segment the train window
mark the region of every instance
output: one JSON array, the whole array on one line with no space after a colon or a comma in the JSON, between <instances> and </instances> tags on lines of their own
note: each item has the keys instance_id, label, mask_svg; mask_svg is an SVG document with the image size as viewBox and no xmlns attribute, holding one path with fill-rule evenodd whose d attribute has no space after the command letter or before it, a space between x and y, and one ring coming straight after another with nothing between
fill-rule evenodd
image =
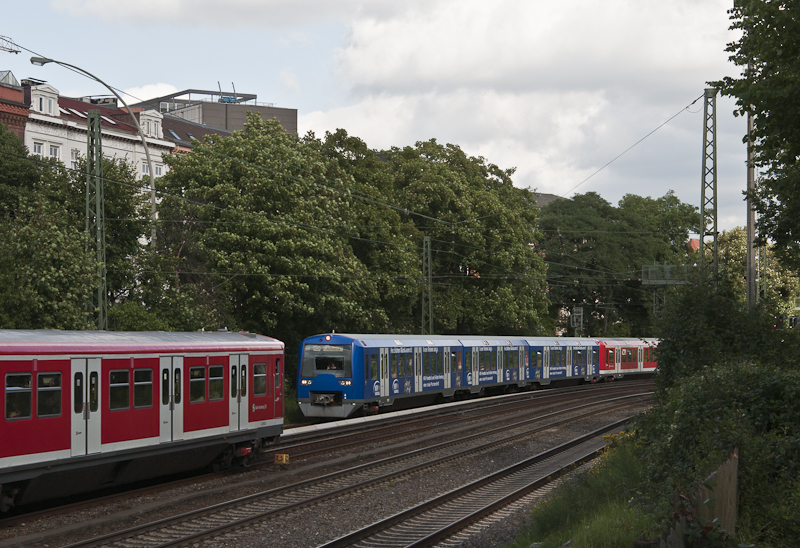
<instances>
[{"instance_id":1,"label":"train window","mask_svg":"<svg viewBox=\"0 0 800 548\"><path fill-rule=\"evenodd\" d=\"M597 351L596 349L592 351L592 364L598 364L599 362L599 356L598 349Z\"/></svg>"},{"instance_id":2,"label":"train window","mask_svg":"<svg viewBox=\"0 0 800 548\"><path fill-rule=\"evenodd\" d=\"M110 372L109 383L109 404L110 410L121 410L128 409L130 405L130 374L129 370L117 370Z\"/></svg>"},{"instance_id":3,"label":"train window","mask_svg":"<svg viewBox=\"0 0 800 548\"><path fill-rule=\"evenodd\" d=\"M306 377L311 377L316 375L321 372L332 374L337 377L347 378L352 376L351 357L351 349L350 345L318 345L308 344L303 347L303 352L301 376Z\"/></svg>"},{"instance_id":4,"label":"train window","mask_svg":"<svg viewBox=\"0 0 800 548\"><path fill-rule=\"evenodd\" d=\"M206 380L205 377L205 367L190 367L190 401L192 403L205 401Z\"/></svg>"},{"instance_id":5,"label":"train window","mask_svg":"<svg viewBox=\"0 0 800 548\"><path fill-rule=\"evenodd\" d=\"M161 388L162 394L162 404L166 406L169 402L169 369L162 369L162 384Z\"/></svg>"},{"instance_id":6,"label":"train window","mask_svg":"<svg viewBox=\"0 0 800 548\"><path fill-rule=\"evenodd\" d=\"M77 372L74 376L73 387L74 391L73 396L73 405L74 413L81 413L83 410L83 399L84 395L83 378L83 372Z\"/></svg>"},{"instance_id":7,"label":"train window","mask_svg":"<svg viewBox=\"0 0 800 548\"><path fill-rule=\"evenodd\" d=\"M498 368L497 351L498 350L494 349L491 352L491 369L493 370L497 370Z\"/></svg>"},{"instance_id":8,"label":"train window","mask_svg":"<svg viewBox=\"0 0 800 548\"><path fill-rule=\"evenodd\" d=\"M173 386L174 404L181 404L181 396L182 392L181 385L181 371L179 367L174 370L174 379Z\"/></svg>"},{"instance_id":9,"label":"train window","mask_svg":"<svg viewBox=\"0 0 800 548\"><path fill-rule=\"evenodd\" d=\"M37 417L51 417L61 415L61 403L62 399L61 380L61 373L39 373L37 376Z\"/></svg>"},{"instance_id":10,"label":"train window","mask_svg":"<svg viewBox=\"0 0 800 548\"><path fill-rule=\"evenodd\" d=\"M472 372L472 354L471 350L466 350L464 353L464 363L465 371L468 372Z\"/></svg>"},{"instance_id":11,"label":"train window","mask_svg":"<svg viewBox=\"0 0 800 548\"><path fill-rule=\"evenodd\" d=\"M444 373L443 364L443 353L438 352L435 354L436 358L436 369L438 374L442 374Z\"/></svg>"},{"instance_id":12,"label":"train window","mask_svg":"<svg viewBox=\"0 0 800 548\"><path fill-rule=\"evenodd\" d=\"M390 376L393 378L397 378L398 366L397 362L398 362L398 354L389 354L390 372Z\"/></svg>"},{"instance_id":13,"label":"train window","mask_svg":"<svg viewBox=\"0 0 800 548\"><path fill-rule=\"evenodd\" d=\"M237 374L237 366L231 366L231 378L230 382L231 390L231 398L233 399L237 397L237 383L238 379Z\"/></svg>"},{"instance_id":14,"label":"train window","mask_svg":"<svg viewBox=\"0 0 800 548\"><path fill-rule=\"evenodd\" d=\"M377 354L370 354L369 357L369 361L370 379L374 380L378 380L378 358Z\"/></svg>"},{"instance_id":15,"label":"train window","mask_svg":"<svg viewBox=\"0 0 800 548\"><path fill-rule=\"evenodd\" d=\"M89 376L89 402L90 412L97 412L99 405L99 391L98 372L92 372Z\"/></svg>"},{"instance_id":16,"label":"train window","mask_svg":"<svg viewBox=\"0 0 800 548\"><path fill-rule=\"evenodd\" d=\"M254 374L253 396L263 396L267 393L266 370L266 363L256 363L254 366Z\"/></svg>"},{"instance_id":17,"label":"train window","mask_svg":"<svg viewBox=\"0 0 800 548\"><path fill-rule=\"evenodd\" d=\"M280 363L280 358L276 358L275 369L275 389L280 388L281 384ZM276 395L277 397L278 393L276 390Z\"/></svg>"},{"instance_id":18,"label":"train window","mask_svg":"<svg viewBox=\"0 0 800 548\"><path fill-rule=\"evenodd\" d=\"M422 355L423 361L423 375L428 375L430 371L430 358L429 353L425 352L424 351Z\"/></svg>"},{"instance_id":19,"label":"train window","mask_svg":"<svg viewBox=\"0 0 800 548\"><path fill-rule=\"evenodd\" d=\"M615 362L614 355L614 351L613 349L609 349L608 352L607 364L614 364Z\"/></svg>"},{"instance_id":20,"label":"train window","mask_svg":"<svg viewBox=\"0 0 800 548\"><path fill-rule=\"evenodd\" d=\"M397 354L398 377L402 377L406 376L406 354Z\"/></svg>"},{"instance_id":21,"label":"train window","mask_svg":"<svg viewBox=\"0 0 800 548\"><path fill-rule=\"evenodd\" d=\"M134 408L144 408L152 406L153 396L153 378L152 369L134 369L134 392L133 396L134 402Z\"/></svg>"},{"instance_id":22,"label":"train window","mask_svg":"<svg viewBox=\"0 0 800 548\"><path fill-rule=\"evenodd\" d=\"M247 396L247 386L248 388L247 379L247 365L242 364L240 368L240 392L242 397Z\"/></svg>"},{"instance_id":23,"label":"train window","mask_svg":"<svg viewBox=\"0 0 800 548\"><path fill-rule=\"evenodd\" d=\"M6 395L6 419L25 419L31 417L32 403L32 388L31 386L32 378L31 374L8 374L5 379Z\"/></svg>"},{"instance_id":24,"label":"train window","mask_svg":"<svg viewBox=\"0 0 800 548\"><path fill-rule=\"evenodd\" d=\"M220 365L209 366L208 376L209 396L209 401L218 401L224 399L224 367Z\"/></svg>"}]
</instances>

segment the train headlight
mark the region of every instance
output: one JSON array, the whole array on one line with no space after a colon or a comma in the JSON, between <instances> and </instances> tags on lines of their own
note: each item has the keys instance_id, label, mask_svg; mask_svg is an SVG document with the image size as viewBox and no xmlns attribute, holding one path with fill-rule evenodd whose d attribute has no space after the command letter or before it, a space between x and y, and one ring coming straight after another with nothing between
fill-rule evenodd
<instances>
[{"instance_id":1,"label":"train headlight","mask_svg":"<svg viewBox=\"0 0 800 548\"><path fill-rule=\"evenodd\" d=\"M301 385L310 385L312 384L312 380L310 379L302 379L301 381Z\"/></svg>"},{"instance_id":2,"label":"train headlight","mask_svg":"<svg viewBox=\"0 0 800 548\"><path fill-rule=\"evenodd\" d=\"M352 382L351 380L340 380L338 381L341 386L351 386Z\"/></svg>"}]
</instances>

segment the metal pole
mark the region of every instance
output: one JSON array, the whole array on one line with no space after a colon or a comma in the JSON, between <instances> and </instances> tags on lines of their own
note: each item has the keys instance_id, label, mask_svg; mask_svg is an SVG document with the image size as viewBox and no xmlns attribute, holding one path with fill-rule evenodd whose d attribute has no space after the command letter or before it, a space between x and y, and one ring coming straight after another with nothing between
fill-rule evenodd
<instances>
[{"instance_id":1,"label":"metal pole","mask_svg":"<svg viewBox=\"0 0 800 548\"><path fill-rule=\"evenodd\" d=\"M87 118L86 207L85 229L89 234L87 238L87 253L91 238L95 240L97 266L98 270L98 284L95 297L85 304L88 312L97 314L95 324L98 330L108 330L107 303L107 276L105 249L104 204L101 135L101 119L99 110L89 110Z\"/></svg>"},{"instance_id":2,"label":"metal pole","mask_svg":"<svg viewBox=\"0 0 800 548\"><path fill-rule=\"evenodd\" d=\"M748 110L747 119L748 131L747 154L747 186L748 194L746 202L747 208L747 256L746 275L747 285L746 300L748 312L758 301L756 285L755 256L754 242L755 224L755 213L750 194L755 188L754 175L754 167L753 162L754 158L752 137L753 127L753 119L752 112Z\"/></svg>"}]
</instances>

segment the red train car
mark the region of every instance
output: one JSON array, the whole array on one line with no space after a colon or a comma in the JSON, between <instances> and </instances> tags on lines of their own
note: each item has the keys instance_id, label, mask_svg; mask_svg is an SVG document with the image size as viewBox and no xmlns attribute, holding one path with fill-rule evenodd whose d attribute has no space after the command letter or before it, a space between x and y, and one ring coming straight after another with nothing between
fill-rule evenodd
<instances>
[{"instance_id":1,"label":"red train car","mask_svg":"<svg viewBox=\"0 0 800 548\"><path fill-rule=\"evenodd\" d=\"M251 458L260 447L280 436L283 428L283 342L264 336L223 331L182 333L27 330L0 330L0 461L0 511L10 507L189 470Z\"/></svg>"},{"instance_id":2,"label":"red train car","mask_svg":"<svg viewBox=\"0 0 800 548\"><path fill-rule=\"evenodd\" d=\"M598 343L600 347L600 374L606 376L614 376L621 377L627 374L638 373L653 373L657 368L656 353L658 343L657 339L599 339Z\"/></svg>"}]
</instances>

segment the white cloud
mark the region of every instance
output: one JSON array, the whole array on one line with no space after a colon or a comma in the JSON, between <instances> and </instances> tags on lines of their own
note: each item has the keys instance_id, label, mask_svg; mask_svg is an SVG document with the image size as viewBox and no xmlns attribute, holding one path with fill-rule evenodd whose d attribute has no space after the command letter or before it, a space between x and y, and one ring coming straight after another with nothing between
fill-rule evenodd
<instances>
[{"instance_id":1,"label":"white cloud","mask_svg":"<svg viewBox=\"0 0 800 548\"><path fill-rule=\"evenodd\" d=\"M123 99L130 103L132 101L137 102L146 100L171 94L179 90L171 84L161 83L149 84L142 86L125 89Z\"/></svg>"},{"instance_id":2,"label":"white cloud","mask_svg":"<svg viewBox=\"0 0 800 548\"><path fill-rule=\"evenodd\" d=\"M281 70L279 74L279 79L281 91L283 93L291 93L289 94L297 93L300 89L300 87L297 75L287 70Z\"/></svg>"},{"instance_id":3,"label":"white cloud","mask_svg":"<svg viewBox=\"0 0 800 548\"><path fill-rule=\"evenodd\" d=\"M358 16L386 16L392 13L428 3L421 0L406 0L399 2L392 0L227 0L223 1L215 0L51 0L51 4L55 9L75 17L91 15L107 20L135 21L141 23L151 23L156 22L187 26L201 25L218 28L264 27L271 28L297 27L329 20L345 21Z\"/></svg>"}]
</instances>

